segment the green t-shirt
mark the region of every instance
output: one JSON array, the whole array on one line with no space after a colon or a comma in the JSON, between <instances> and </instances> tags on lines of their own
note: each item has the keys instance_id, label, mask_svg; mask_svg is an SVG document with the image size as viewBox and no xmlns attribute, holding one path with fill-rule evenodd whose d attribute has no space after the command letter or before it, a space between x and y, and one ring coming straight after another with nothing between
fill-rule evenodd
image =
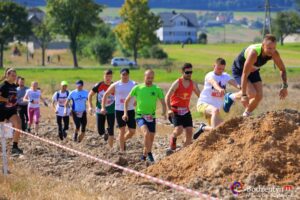
<instances>
[{"instance_id":1,"label":"green t-shirt","mask_svg":"<svg viewBox=\"0 0 300 200\"><path fill-rule=\"evenodd\" d=\"M141 118L143 114L144 115L152 115L154 119L155 118L156 106L157 100L162 99L164 98L164 94L161 88L156 85L152 85L151 87L148 87L144 84L138 84L140 85L136 85L132 90L131 89L130 96L135 97L137 102L136 109L136 118Z\"/></svg>"}]
</instances>

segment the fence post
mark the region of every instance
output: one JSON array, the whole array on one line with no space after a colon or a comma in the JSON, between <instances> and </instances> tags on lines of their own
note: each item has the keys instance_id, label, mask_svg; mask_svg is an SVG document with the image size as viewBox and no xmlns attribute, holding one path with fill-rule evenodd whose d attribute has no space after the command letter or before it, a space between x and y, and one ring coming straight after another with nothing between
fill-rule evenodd
<instances>
[{"instance_id":1,"label":"fence post","mask_svg":"<svg viewBox=\"0 0 300 200\"><path fill-rule=\"evenodd\" d=\"M6 145L6 136L4 127L3 123L0 123L0 131L1 143L2 149L3 165L3 172L4 176L7 176L8 174L8 164L7 160Z\"/></svg>"}]
</instances>

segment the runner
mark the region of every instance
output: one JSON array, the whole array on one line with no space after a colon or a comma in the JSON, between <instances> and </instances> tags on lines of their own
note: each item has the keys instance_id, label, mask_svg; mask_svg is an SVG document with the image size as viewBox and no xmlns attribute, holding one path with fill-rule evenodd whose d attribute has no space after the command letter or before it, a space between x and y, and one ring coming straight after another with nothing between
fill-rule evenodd
<instances>
[{"instance_id":1,"label":"runner","mask_svg":"<svg viewBox=\"0 0 300 200\"><path fill-rule=\"evenodd\" d=\"M152 147L156 130L156 106L157 100L160 100L162 107L162 116L166 117L166 105L164 99L164 95L162 89L157 86L158 85L153 84L154 76L154 70L146 70L144 78L144 83L138 85L133 88L128 96L125 101L124 108L124 114L122 118L124 121L128 121L130 116L127 111L128 106L133 99L133 97L136 97L137 104L136 109L136 121L138 125L141 129L144 135L144 147L143 154L140 160L145 161L147 156L150 162L154 162L154 158L152 154Z\"/></svg>"},{"instance_id":2,"label":"runner","mask_svg":"<svg viewBox=\"0 0 300 200\"><path fill-rule=\"evenodd\" d=\"M87 122L86 107L86 103L88 99L88 91L84 90L83 89L84 83L81 79L76 82L76 89L72 91L69 95L65 104L64 113L64 115L67 115L68 110L70 101L72 101L72 114L75 126L75 132L73 136L73 140L80 143L83 139L85 135ZM79 137L78 138L78 134L81 127L81 133Z\"/></svg>"},{"instance_id":3,"label":"runner","mask_svg":"<svg viewBox=\"0 0 300 200\"><path fill-rule=\"evenodd\" d=\"M96 93L96 115L97 129L100 136L104 136L104 140L107 141L108 139L108 143L111 148L113 147L114 134L115 114L115 98L113 92L112 94L108 96L105 106L105 110L107 111L105 115L101 114L101 107L102 99L104 94L112 83L112 74L113 74L112 70L106 70L104 73L104 80L96 84L92 89L89 94L88 101L90 115L94 113L94 111L92 103L92 98ZM105 121L107 120L108 127L105 132Z\"/></svg>"},{"instance_id":4,"label":"runner","mask_svg":"<svg viewBox=\"0 0 300 200\"><path fill-rule=\"evenodd\" d=\"M31 84L31 88L27 90L25 95L23 99L23 101L28 102L28 115L29 119L28 124L28 132L31 132L31 127L34 122L34 134L37 135L38 135L39 128L40 110L40 100L42 100L45 106L49 106L48 105L44 98L42 97L40 89L38 89L38 82L32 82Z\"/></svg>"},{"instance_id":5,"label":"runner","mask_svg":"<svg viewBox=\"0 0 300 200\"><path fill-rule=\"evenodd\" d=\"M227 62L222 58L218 58L215 63L213 71L206 74L205 79L204 88L199 97L197 105L197 111L201 114L208 120L210 125L208 125L201 123L199 127L194 134L193 139L197 139L203 131L210 131L220 125L223 121L220 115L220 110L223 104L223 99L226 89L227 82L228 83L238 89L240 89L240 87L236 82L230 75L224 72L225 67Z\"/></svg>"},{"instance_id":6,"label":"runner","mask_svg":"<svg viewBox=\"0 0 300 200\"><path fill-rule=\"evenodd\" d=\"M251 45L247 48L242 51L235 60L232 67L232 72L233 76L237 82L241 85L241 91L233 94L229 93L225 94L225 100L223 108L225 112L229 112L231 106L236 99L240 99L245 108L243 115L244 117L250 116L252 112L256 109L263 97L263 86L259 71L262 66L266 64L269 60L273 60L275 64L279 69L281 74L282 84L281 88L279 92L279 97L281 100L285 99L288 94L288 90L287 77L285 66L281 58L279 53L276 49L276 40L275 36L269 34L264 37L262 44L257 44Z\"/></svg>"},{"instance_id":7,"label":"runner","mask_svg":"<svg viewBox=\"0 0 300 200\"><path fill-rule=\"evenodd\" d=\"M16 71L12 68L7 68L5 71L4 75L0 80L0 122L6 122L7 120L12 123L12 126L17 129L21 129L21 121L18 115L17 114L17 87L15 83L17 75L16 76ZM18 143L20 138L20 132L18 131L14 131L13 139L13 143L11 151L12 154L15 155L23 154L23 150L18 147Z\"/></svg>"},{"instance_id":8,"label":"runner","mask_svg":"<svg viewBox=\"0 0 300 200\"><path fill-rule=\"evenodd\" d=\"M192 117L190 111L189 106L191 97L193 92L199 97L200 91L197 84L191 79L193 71L192 70L192 64L188 63L185 63L182 68L182 74L181 78L177 79L171 86L171 87L167 93L165 99L168 110L168 115L175 128L173 132L170 137L170 150L167 151L167 155L173 152L170 152L176 150L176 145L177 137L185 131L186 137L185 141L184 146L187 146L192 143L193 125Z\"/></svg>"},{"instance_id":9,"label":"runner","mask_svg":"<svg viewBox=\"0 0 300 200\"><path fill-rule=\"evenodd\" d=\"M128 104L128 120L126 121L123 120L122 117L124 114L124 103L126 98L130 92L131 90L136 84L135 82L129 79L129 69L125 68L120 71L121 76L121 80L118 81L112 84L107 90L102 99L101 111L102 115L107 113L106 106L105 107L108 97L112 94L116 95L115 96L115 113L118 127L120 131L119 141L120 147L120 152L124 152L126 147L125 142L129 139L135 134L136 128L135 116L134 105L134 99L131 100ZM126 125L128 127L128 131L126 134Z\"/></svg>"},{"instance_id":10,"label":"runner","mask_svg":"<svg viewBox=\"0 0 300 200\"><path fill-rule=\"evenodd\" d=\"M55 92L52 98L52 107L54 108L56 116L56 119L58 127L58 135L61 140L62 140L67 137L67 132L66 132L69 128L69 124L70 108L67 108L67 111L65 116L64 110L64 106L66 102L69 95L69 91L67 90L68 84L68 82L66 81L62 81L61 84L61 88L60 90ZM62 120L64 124L64 128L62 125Z\"/></svg>"},{"instance_id":11,"label":"runner","mask_svg":"<svg viewBox=\"0 0 300 200\"><path fill-rule=\"evenodd\" d=\"M22 125L22 129L24 132L27 128L28 124L28 110L28 102L24 102L23 99L26 93L26 92L29 88L25 86L25 80L23 77L19 77L18 84L17 92L18 114L21 120Z\"/></svg>"}]
</instances>

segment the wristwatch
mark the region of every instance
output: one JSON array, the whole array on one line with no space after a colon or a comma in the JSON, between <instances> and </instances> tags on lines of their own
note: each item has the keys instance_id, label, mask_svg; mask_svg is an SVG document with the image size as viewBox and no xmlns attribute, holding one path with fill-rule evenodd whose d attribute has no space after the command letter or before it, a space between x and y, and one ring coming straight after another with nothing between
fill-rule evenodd
<instances>
[{"instance_id":1,"label":"wristwatch","mask_svg":"<svg viewBox=\"0 0 300 200\"><path fill-rule=\"evenodd\" d=\"M287 89L288 88L288 84L287 83L283 83L281 87L283 89Z\"/></svg>"}]
</instances>

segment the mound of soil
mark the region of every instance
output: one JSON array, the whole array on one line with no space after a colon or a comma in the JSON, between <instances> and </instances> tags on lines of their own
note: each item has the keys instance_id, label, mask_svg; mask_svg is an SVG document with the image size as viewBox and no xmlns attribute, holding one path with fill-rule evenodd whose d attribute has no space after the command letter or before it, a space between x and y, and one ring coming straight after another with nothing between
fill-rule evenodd
<instances>
[{"instance_id":1,"label":"mound of soil","mask_svg":"<svg viewBox=\"0 0 300 200\"><path fill-rule=\"evenodd\" d=\"M147 174L165 179L178 184L187 185L194 188L201 188L203 181L207 181L216 185L222 185L229 180L241 181L248 186L254 187L260 185L277 185L281 186L287 184L300 185L300 112L293 110L283 110L264 113L257 117L244 118L240 117L234 118L226 122L222 126L211 132L203 133L198 140L188 147L177 152L155 164L149 167L145 171ZM202 180L199 182L195 184L195 180Z\"/></svg>"}]
</instances>

